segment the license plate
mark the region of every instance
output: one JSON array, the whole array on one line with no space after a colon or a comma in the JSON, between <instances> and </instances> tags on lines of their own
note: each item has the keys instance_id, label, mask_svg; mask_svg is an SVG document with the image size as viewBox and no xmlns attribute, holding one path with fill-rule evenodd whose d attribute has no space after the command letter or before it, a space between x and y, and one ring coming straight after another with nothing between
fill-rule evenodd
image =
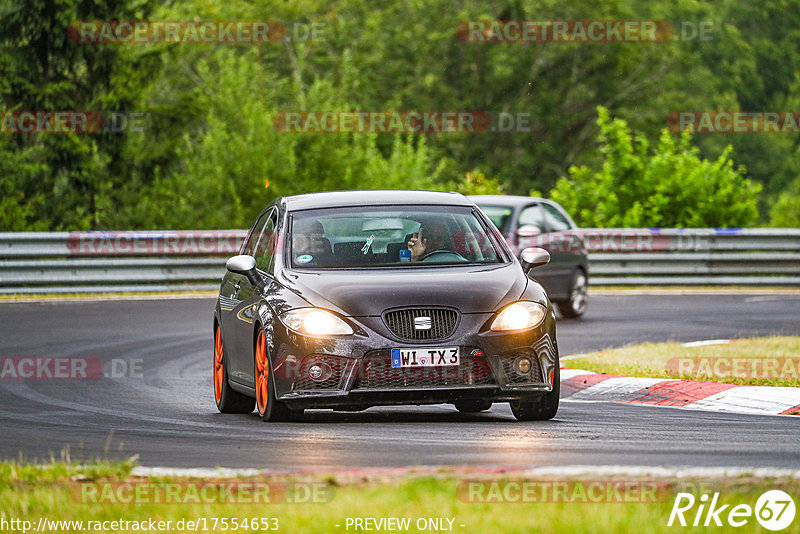
<instances>
[{"instance_id":1,"label":"license plate","mask_svg":"<svg viewBox=\"0 0 800 534\"><path fill-rule=\"evenodd\" d=\"M391 351L393 368L414 367L453 366L459 366L460 360L459 347L417 347L415 348L396 348Z\"/></svg>"}]
</instances>

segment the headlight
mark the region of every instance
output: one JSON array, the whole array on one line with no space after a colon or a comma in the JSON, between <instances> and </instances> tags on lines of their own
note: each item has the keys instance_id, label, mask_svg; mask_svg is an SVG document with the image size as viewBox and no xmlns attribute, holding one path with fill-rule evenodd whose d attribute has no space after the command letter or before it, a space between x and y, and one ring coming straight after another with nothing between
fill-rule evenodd
<instances>
[{"instance_id":1,"label":"headlight","mask_svg":"<svg viewBox=\"0 0 800 534\"><path fill-rule=\"evenodd\" d=\"M322 309L316 308L301 308L299 309L291 310L281 315L281 319L290 329L302 334L315 336L336 335L348 335L353 334L352 328L344 321L332 313Z\"/></svg>"},{"instance_id":2,"label":"headlight","mask_svg":"<svg viewBox=\"0 0 800 534\"><path fill-rule=\"evenodd\" d=\"M539 303L527 301L518 301L504 308L492 323L491 328L492 331L502 331L521 330L531 328L537 326L542 323L547 313L547 309Z\"/></svg>"}]
</instances>

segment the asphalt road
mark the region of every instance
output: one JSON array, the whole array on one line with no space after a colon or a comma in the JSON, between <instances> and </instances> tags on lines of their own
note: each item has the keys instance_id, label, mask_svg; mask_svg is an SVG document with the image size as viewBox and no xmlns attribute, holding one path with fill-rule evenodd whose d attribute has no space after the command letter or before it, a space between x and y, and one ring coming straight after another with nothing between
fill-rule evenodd
<instances>
[{"instance_id":1,"label":"asphalt road","mask_svg":"<svg viewBox=\"0 0 800 534\"><path fill-rule=\"evenodd\" d=\"M555 421L517 423L504 403L486 414L462 415L449 406L373 408L363 413L309 412L302 423L263 424L254 415L236 416L218 414L212 399L211 362L211 319L213 300L205 299L0 303L2 358L57 356L98 358L113 375L133 366L134 372L87 380L0 380L0 458L44 459L69 453L71 459L121 458L137 454L141 465L183 467L248 467L288 471L426 465L466 465L480 467L563 465L800 467L800 418L741 415L608 403L564 401ZM558 337L562 355L644 341L705 339L800 333L800 294L769 295L593 296L585 319L559 322Z\"/></svg>"}]
</instances>

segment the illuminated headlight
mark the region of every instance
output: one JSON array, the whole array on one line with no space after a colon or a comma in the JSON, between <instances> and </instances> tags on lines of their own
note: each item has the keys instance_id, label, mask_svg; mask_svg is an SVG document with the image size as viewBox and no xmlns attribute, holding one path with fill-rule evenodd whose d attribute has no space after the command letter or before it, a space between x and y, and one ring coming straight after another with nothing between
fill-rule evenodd
<instances>
[{"instance_id":1,"label":"illuminated headlight","mask_svg":"<svg viewBox=\"0 0 800 534\"><path fill-rule=\"evenodd\" d=\"M543 321L547 312L546 308L539 303L527 301L518 301L504 308L491 324L491 330L496 331L508 331L528 329L540 325Z\"/></svg>"},{"instance_id":2,"label":"illuminated headlight","mask_svg":"<svg viewBox=\"0 0 800 534\"><path fill-rule=\"evenodd\" d=\"M344 321L332 313L322 309L316 308L302 308L291 310L281 315L281 319L285 325L294 331L305 335L318 336L324 336L347 335L353 334L352 328Z\"/></svg>"}]
</instances>

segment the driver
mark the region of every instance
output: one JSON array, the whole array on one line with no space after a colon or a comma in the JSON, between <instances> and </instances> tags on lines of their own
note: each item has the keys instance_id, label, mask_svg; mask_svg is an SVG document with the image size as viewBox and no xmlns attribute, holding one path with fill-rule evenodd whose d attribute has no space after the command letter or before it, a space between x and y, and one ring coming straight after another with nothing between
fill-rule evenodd
<instances>
[{"instance_id":1,"label":"driver","mask_svg":"<svg viewBox=\"0 0 800 534\"><path fill-rule=\"evenodd\" d=\"M322 224L317 220L312 219L308 220L300 220L295 225L295 234L293 237L293 253L296 258L309 258L304 262L310 262L317 264L331 259L332 254L330 241L324 235L324 229Z\"/></svg>"},{"instance_id":2,"label":"driver","mask_svg":"<svg viewBox=\"0 0 800 534\"><path fill-rule=\"evenodd\" d=\"M449 236L447 230L443 224L439 223L427 223L421 225L418 232L413 235L409 240L407 244L410 251L412 261L443 262L460 262L465 260L462 256L448 249L447 246L450 242Z\"/></svg>"}]
</instances>

